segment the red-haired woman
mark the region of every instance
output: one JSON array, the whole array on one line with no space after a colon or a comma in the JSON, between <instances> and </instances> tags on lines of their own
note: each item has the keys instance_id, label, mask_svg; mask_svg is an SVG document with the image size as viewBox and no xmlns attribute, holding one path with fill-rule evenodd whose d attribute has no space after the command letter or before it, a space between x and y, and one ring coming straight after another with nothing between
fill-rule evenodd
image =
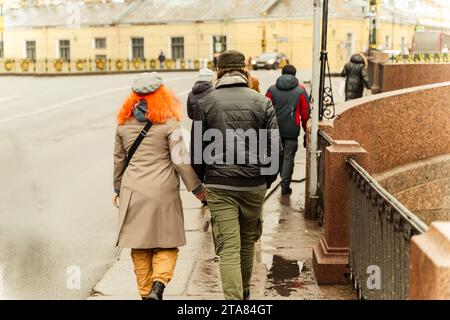
<instances>
[{"instance_id":1,"label":"red-haired woman","mask_svg":"<svg viewBox=\"0 0 450 320\"><path fill-rule=\"evenodd\" d=\"M179 190L181 177L188 190L193 192L199 200L204 200L205 196L203 186L191 166L178 122L180 118L179 100L163 85L161 78L155 73L143 73L134 81L131 93L119 111L117 118L118 125L115 138L114 163L114 187L113 202L119 209L119 225L116 245L122 248L130 248L139 292L143 300L161 300L164 289L172 278L178 254L178 247L186 244L182 203ZM140 133L144 137L136 149L132 147ZM142 131L148 123L152 124L148 132ZM131 149L136 150L127 163Z\"/></svg>"}]
</instances>

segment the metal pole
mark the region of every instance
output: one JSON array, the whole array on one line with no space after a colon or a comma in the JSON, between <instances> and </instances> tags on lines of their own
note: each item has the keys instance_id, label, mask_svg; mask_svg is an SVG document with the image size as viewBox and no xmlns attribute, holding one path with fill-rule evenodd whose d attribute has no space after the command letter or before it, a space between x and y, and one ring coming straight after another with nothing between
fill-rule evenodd
<instances>
[{"instance_id":1,"label":"metal pole","mask_svg":"<svg viewBox=\"0 0 450 320\"><path fill-rule=\"evenodd\" d=\"M0 57L1 58L3 59L5 54L4 51L5 48L4 43L4 39L3 35L4 29L4 25L3 8L3 0L0 0L0 38L2 54Z\"/></svg>"},{"instance_id":2,"label":"metal pole","mask_svg":"<svg viewBox=\"0 0 450 320\"><path fill-rule=\"evenodd\" d=\"M369 3L370 25L369 43L369 47L370 51L372 51L377 50L378 34L378 15L380 10L381 2L380 0L370 0Z\"/></svg>"},{"instance_id":3,"label":"metal pole","mask_svg":"<svg viewBox=\"0 0 450 320\"><path fill-rule=\"evenodd\" d=\"M320 63L320 74L319 97L319 120L323 120L324 106L325 82L325 75L326 71L328 54L327 51L327 42L328 20L328 0L323 0L323 5L322 28L322 40L321 44Z\"/></svg>"},{"instance_id":4,"label":"metal pole","mask_svg":"<svg viewBox=\"0 0 450 320\"><path fill-rule=\"evenodd\" d=\"M319 88L320 80L319 76L320 70L320 34L321 8L322 0L314 0L313 23L313 46L312 69L312 80L311 115L310 148L309 189L309 212L307 213L307 217L312 219L316 218L317 214L318 196L317 197L318 179L318 157L317 159L318 151L317 152L318 144L318 131L319 111L318 107L319 95Z\"/></svg>"}]
</instances>

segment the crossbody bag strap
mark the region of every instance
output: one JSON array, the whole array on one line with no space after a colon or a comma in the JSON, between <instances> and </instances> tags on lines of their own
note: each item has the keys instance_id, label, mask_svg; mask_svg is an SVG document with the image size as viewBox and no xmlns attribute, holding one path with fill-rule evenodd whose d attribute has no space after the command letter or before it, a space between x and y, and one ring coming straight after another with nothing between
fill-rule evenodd
<instances>
[{"instance_id":1,"label":"crossbody bag strap","mask_svg":"<svg viewBox=\"0 0 450 320\"><path fill-rule=\"evenodd\" d=\"M145 137L153 125L152 122L148 121L145 126L141 131L131 147L128 153L125 164L123 169L123 173L125 171L129 164L134 154Z\"/></svg>"}]
</instances>

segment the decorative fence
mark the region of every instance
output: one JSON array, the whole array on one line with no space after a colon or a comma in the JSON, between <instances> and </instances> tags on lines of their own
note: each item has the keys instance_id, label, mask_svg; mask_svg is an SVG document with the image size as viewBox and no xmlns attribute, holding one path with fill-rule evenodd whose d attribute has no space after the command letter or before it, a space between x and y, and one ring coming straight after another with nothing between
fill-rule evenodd
<instances>
[{"instance_id":1,"label":"decorative fence","mask_svg":"<svg viewBox=\"0 0 450 320\"><path fill-rule=\"evenodd\" d=\"M350 158L346 161L349 169L350 179L349 206L350 210L349 214L350 224L349 263L352 282L361 299L407 299L409 288L410 240L412 236L426 232L428 228L423 222L400 203L382 187L354 160ZM373 272L373 277L369 278L371 272Z\"/></svg>"},{"instance_id":2,"label":"decorative fence","mask_svg":"<svg viewBox=\"0 0 450 320\"><path fill-rule=\"evenodd\" d=\"M76 73L128 72L135 72L147 70L159 70L163 69L170 70L197 70L201 68L213 68L213 62L205 59L187 60L167 60L161 65L157 59L89 59L77 59L69 60L57 59L53 60L49 59L39 60L35 61L26 59L4 59L0 61L0 74L14 73L29 74L53 74Z\"/></svg>"},{"instance_id":3,"label":"decorative fence","mask_svg":"<svg viewBox=\"0 0 450 320\"><path fill-rule=\"evenodd\" d=\"M448 53L423 53L419 54L415 54L401 55L391 56L389 62L394 63L449 63L450 61L450 54Z\"/></svg>"}]
</instances>

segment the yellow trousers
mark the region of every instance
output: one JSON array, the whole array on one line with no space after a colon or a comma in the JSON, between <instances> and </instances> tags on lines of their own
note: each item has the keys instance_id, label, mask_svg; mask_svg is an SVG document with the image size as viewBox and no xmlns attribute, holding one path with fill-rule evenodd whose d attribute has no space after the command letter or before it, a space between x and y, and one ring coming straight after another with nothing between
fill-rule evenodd
<instances>
[{"instance_id":1,"label":"yellow trousers","mask_svg":"<svg viewBox=\"0 0 450 320\"><path fill-rule=\"evenodd\" d=\"M173 276L178 254L178 248L168 249L156 249L131 249L131 255L134 266L139 294L142 296L147 296L151 291L154 281L158 281L166 285L167 285Z\"/></svg>"}]
</instances>

